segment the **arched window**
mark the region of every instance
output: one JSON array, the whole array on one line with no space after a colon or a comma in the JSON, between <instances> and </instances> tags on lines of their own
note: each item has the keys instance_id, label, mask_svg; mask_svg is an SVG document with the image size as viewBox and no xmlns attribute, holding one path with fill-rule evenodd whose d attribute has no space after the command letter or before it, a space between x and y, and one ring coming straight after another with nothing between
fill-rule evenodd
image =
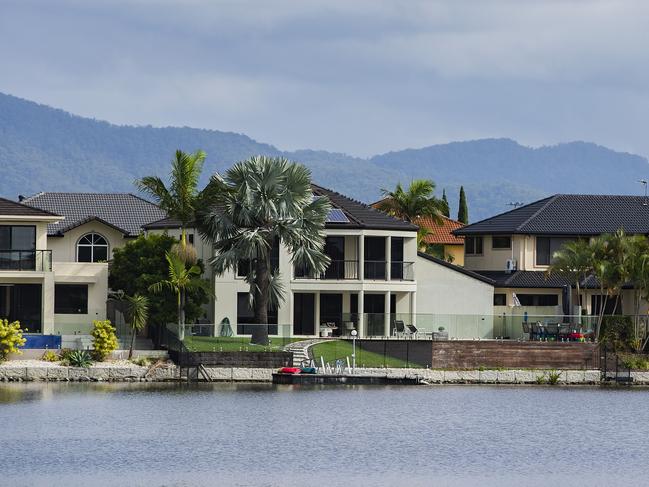
<instances>
[{"instance_id":1,"label":"arched window","mask_svg":"<svg viewBox=\"0 0 649 487\"><path fill-rule=\"evenodd\" d=\"M95 233L88 233L80 238L77 244L77 262L100 262L108 260L108 244L106 239L102 235Z\"/></svg>"}]
</instances>

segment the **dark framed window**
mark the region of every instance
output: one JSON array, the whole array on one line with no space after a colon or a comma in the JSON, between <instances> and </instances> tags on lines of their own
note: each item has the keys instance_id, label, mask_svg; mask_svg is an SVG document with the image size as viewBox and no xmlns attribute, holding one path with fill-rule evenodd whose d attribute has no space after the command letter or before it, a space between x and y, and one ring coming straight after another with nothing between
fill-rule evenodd
<instances>
[{"instance_id":1,"label":"dark framed window","mask_svg":"<svg viewBox=\"0 0 649 487\"><path fill-rule=\"evenodd\" d=\"M494 296L493 302L494 306L506 306L506 294L502 293L495 293Z\"/></svg>"},{"instance_id":2,"label":"dark framed window","mask_svg":"<svg viewBox=\"0 0 649 487\"><path fill-rule=\"evenodd\" d=\"M188 242L193 245L194 243L194 234L192 233L190 234L188 234Z\"/></svg>"},{"instance_id":3,"label":"dark framed window","mask_svg":"<svg viewBox=\"0 0 649 487\"><path fill-rule=\"evenodd\" d=\"M280 245L279 238L275 238L271 250L270 263L271 261L271 272L279 270L279 255ZM243 259L238 262L237 267L237 277L245 278L249 274L250 270L250 261L247 259Z\"/></svg>"},{"instance_id":4,"label":"dark framed window","mask_svg":"<svg viewBox=\"0 0 649 487\"><path fill-rule=\"evenodd\" d=\"M511 236L492 236L492 249L511 249Z\"/></svg>"},{"instance_id":5,"label":"dark framed window","mask_svg":"<svg viewBox=\"0 0 649 487\"><path fill-rule=\"evenodd\" d=\"M255 325L253 325L254 321L254 311L251 306L249 293L245 292L239 292L237 295L237 334L252 334ZM278 321L278 316L277 309L268 308L268 324L277 325ZM268 332L270 335L277 334L278 326L268 326Z\"/></svg>"},{"instance_id":6,"label":"dark framed window","mask_svg":"<svg viewBox=\"0 0 649 487\"><path fill-rule=\"evenodd\" d=\"M557 306L559 301L558 298L560 297L556 294L517 294L521 306Z\"/></svg>"},{"instance_id":7,"label":"dark framed window","mask_svg":"<svg viewBox=\"0 0 649 487\"><path fill-rule=\"evenodd\" d=\"M483 255L483 236L467 236L465 239L465 251L466 255Z\"/></svg>"},{"instance_id":8,"label":"dark framed window","mask_svg":"<svg viewBox=\"0 0 649 487\"><path fill-rule=\"evenodd\" d=\"M536 236L536 257L535 259L536 265L550 265L552 262L552 256L567 242L574 240L574 238L564 237L552 237Z\"/></svg>"},{"instance_id":9,"label":"dark framed window","mask_svg":"<svg viewBox=\"0 0 649 487\"><path fill-rule=\"evenodd\" d=\"M77 244L77 262L108 262L108 243L105 237L97 233L92 232L85 235L80 238Z\"/></svg>"},{"instance_id":10,"label":"dark framed window","mask_svg":"<svg viewBox=\"0 0 649 487\"><path fill-rule=\"evenodd\" d=\"M55 314L88 314L88 285L70 284L55 284Z\"/></svg>"},{"instance_id":11,"label":"dark framed window","mask_svg":"<svg viewBox=\"0 0 649 487\"><path fill-rule=\"evenodd\" d=\"M20 250L31 251L36 249L36 226L0 225L0 250Z\"/></svg>"}]
</instances>

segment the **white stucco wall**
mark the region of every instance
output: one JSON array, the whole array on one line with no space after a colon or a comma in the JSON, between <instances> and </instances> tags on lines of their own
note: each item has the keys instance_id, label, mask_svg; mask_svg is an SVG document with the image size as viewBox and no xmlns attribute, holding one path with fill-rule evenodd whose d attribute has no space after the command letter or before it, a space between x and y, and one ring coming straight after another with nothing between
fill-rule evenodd
<instances>
[{"instance_id":1,"label":"white stucco wall","mask_svg":"<svg viewBox=\"0 0 649 487\"><path fill-rule=\"evenodd\" d=\"M76 246L78 241L82 236L93 232L101 235L107 239L109 247L109 258L112 258L112 253L114 249L123 246L129 240L124 238L122 232L118 231L111 227L96 221L91 221L73 229L67 232L61 237L48 237L48 247L52 252L53 262L76 262Z\"/></svg>"},{"instance_id":2,"label":"white stucco wall","mask_svg":"<svg viewBox=\"0 0 649 487\"><path fill-rule=\"evenodd\" d=\"M491 338L493 325L493 301L494 287L490 284L438 263L417 255L416 262L417 288L416 301L417 325L426 328L434 327L429 331L436 331L438 326L443 326L451 337L462 338Z\"/></svg>"},{"instance_id":3,"label":"white stucco wall","mask_svg":"<svg viewBox=\"0 0 649 487\"><path fill-rule=\"evenodd\" d=\"M108 286L108 263L103 263L55 262L53 267L54 275L52 290L53 295L55 284L82 284L88 286L88 314L54 314L53 332L63 334L90 333L93 320L106 320L106 306Z\"/></svg>"}]
</instances>

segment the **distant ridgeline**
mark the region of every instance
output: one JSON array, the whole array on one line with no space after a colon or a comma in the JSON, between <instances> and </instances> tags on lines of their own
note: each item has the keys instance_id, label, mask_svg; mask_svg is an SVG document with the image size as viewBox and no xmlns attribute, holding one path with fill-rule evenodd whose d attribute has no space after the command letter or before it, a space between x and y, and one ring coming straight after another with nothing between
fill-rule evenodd
<instances>
[{"instance_id":1,"label":"distant ridgeline","mask_svg":"<svg viewBox=\"0 0 649 487\"><path fill-rule=\"evenodd\" d=\"M166 173L171 158L177 147L190 152L200 148L208 153L204 176L255 154L280 155L302 162L312 169L315 183L371 203L379 198L381 188L393 188L398 180L407 183L413 178L429 178L437 182L437 196L445 187L451 206L451 215L457 215L458 190L463 184L467 194L470 222L510 209L506 204L513 201L529 202L551 193L605 193L636 194L640 189L636 181L647 177L647 160L640 156L617 152L590 143L576 142L535 149L522 146L509 139L488 139L453 143L387 153L366 159L331 152L306 150L284 152L271 145L259 143L242 134L189 128L166 128L119 126L79 116L0 93L0 165L3 173L0 179L0 195L14 199L20 194L30 194L40 191L134 191L132 181L142 175Z\"/></svg>"}]
</instances>

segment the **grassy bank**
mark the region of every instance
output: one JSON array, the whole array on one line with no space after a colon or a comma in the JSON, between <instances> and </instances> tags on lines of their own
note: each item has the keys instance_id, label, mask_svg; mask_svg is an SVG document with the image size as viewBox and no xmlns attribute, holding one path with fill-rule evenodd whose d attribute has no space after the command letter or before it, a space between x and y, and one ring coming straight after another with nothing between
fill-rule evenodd
<instances>
[{"instance_id":1,"label":"grassy bank","mask_svg":"<svg viewBox=\"0 0 649 487\"><path fill-rule=\"evenodd\" d=\"M345 367L346 365L348 356L351 364L352 348L352 342L348 340L333 340L314 345L311 350L314 358L319 365L321 355L326 363L332 363L339 359L344 361ZM421 367L421 365L413 362L408 362L404 360L394 357L363 350L357 343L356 352L356 365L360 367L393 367L391 368Z\"/></svg>"},{"instance_id":2,"label":"grassy bank","mask_svg":"<svg viewBox=\"0 0 649 487\"><path fill-rule=\"evenodd\" d=\"M218 337L186 336L184 340L185 346L191 351L197 352L230 351L281 351L284 346L292 342L301 340L297 338L277 337L270 336L270 345L266 346L250 344L250 336Z\"/></svg>"}]
</instances>

